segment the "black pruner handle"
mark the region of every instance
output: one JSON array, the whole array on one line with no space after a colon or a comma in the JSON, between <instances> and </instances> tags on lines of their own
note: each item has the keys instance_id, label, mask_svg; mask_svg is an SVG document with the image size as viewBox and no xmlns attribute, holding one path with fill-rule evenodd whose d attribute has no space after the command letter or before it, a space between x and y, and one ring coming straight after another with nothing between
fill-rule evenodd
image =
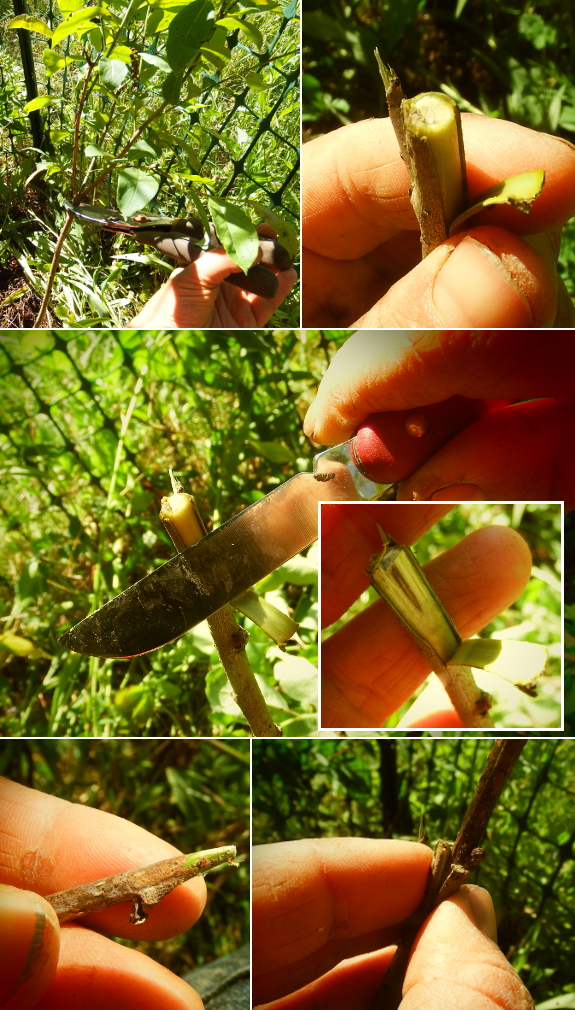
<instances>
[{"instance_id":1,"label":"black pruner handle","mask_svg":"<svg viewBox=\"0 0 575 1010\"><path fill-rule=\"evenodd\" d=\"M292 265L288 251L275 240L261 237L259 244L262 255L261 263L250 268L247 273L235 273L226 278L226 282L267 299L275 297L278 287L278 280L273 270L286 270ZM152 229L148 231L137 231L131 236L140 243L153 245L157 250L184 264L195 262L204 250L187 236L177 232L157 232ZM212 244L212 249L220 246Z\"/></svg>"}]
</instances>

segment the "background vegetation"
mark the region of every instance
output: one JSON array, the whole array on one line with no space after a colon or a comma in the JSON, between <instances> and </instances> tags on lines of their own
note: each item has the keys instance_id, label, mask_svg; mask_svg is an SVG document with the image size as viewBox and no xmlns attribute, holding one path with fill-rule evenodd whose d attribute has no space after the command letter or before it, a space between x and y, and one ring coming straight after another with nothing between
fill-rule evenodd
<instances>
[{"instance_id":1,"label":"background vegetation","mask_svg":"<svg viewBox=\"0 0 575 1010\"><path fill-rule=\"evenodd\" d=\"M531 698L498 676L474 671L476 681L493 695L495 702L492 713L496 726L504 728L530 727L545 728L561 726L561 672L561 511L558 505L519 504L495 505L460 504L418 541L413 548L418 561L421 565L454 545L475 529L491 525L508 526L515 529L526 541L531 551L533 560L532 576L526 588L517 601L482 630L479 637L535 642L547 648L549 657L545 671L539 681L537 698ZM327 637L378 598L377 593L370 587L337 622L323 631L322 638ZM412 704L412 699L383 724L385 728L394 728Z\"/></svg>"},{"instance_id":2,"label":"background vegetation","mask_svg":"<svg viewBox=\"0 0 575 1010\"><path fill-rule=\"evenodd\" d=\"M571 8L560 0L537 0L528 4L502 4L494 0L353 0L327 0L319 5L310 0L303 15L304 49L303 106L304 127L307 138L365 118L387 115L384 93L373 54L375 46L399 75L408 98L424 91L443 90L454 99L462 110L504 119L575 142L575 28ZM571 292L575 291L575 224L572 220L565 228L560 261L561 274Z\"/></svg>"},{"instance_id":3,"label":"background vegetation","mask_svg":"<svg viewBox=\"0 0 575 1010\"><path fill-rule=\"evenodd\" d=\"M249 742L236 740L232 745L217 741L74 741L51 740L33 741L4 741L0 748L0 773L14 781L73 802L80 803L126 818L187 852L229 844L237 845L238 852L249 855L250 804L249 799ZM141 950L180 976L217 958L230 953L249 941L249 863L244 861L238 867L207 875L208 900L205 912L190 931L164 942L118 940L123 944Z\"/></svg>"},{"instance_id":4,"label":"background vegetation","mask_svg":"<svg viewBox=\"0 0 575 1010\"><path fill-rule=\"evenodd\" d=\"M301 838L332 836L394 837L418 839L421 822L432 846L440 837L454 839L491 745L484 740L430 741L258 741L253 742L253 842L257 844ZM572 906L575 887L575 783L573 741L529 740L489 824L485 846L488 856L471 880L488 888L497 907L499 944L528 987L539 1009L575 1008L572 965L575 952L572 925Z\"/></svg>"},{"instance_id":5,"label":"background vegetation","mask_svg":"<svg viewBox=\"0 0 575 1010\"><path fill-rule=\"evenodd\" d=\"M180 736L245 735L248 728L232 698L205 624L160 650L130 661L100 661L62 651L57 640L63 631L175 553L158 517L160 500L170 489L167 467L173 467L212 528L298 471L311 469L314 449L302 433L302 418L335 347L346 335L327 338L284 330L274 332L174 331L81 332L35 331L0 338L0 455L4 491L0 505L0 604L5 632L0 644L0 725L4 735L49 736ZM300 623L299 638L281 655L268 637L251 623L248 653L274 717L288 735L305 735L316 728L317 572L315 561L301 556L268 577L259 588L271 602L290 611ZM18 653L6 638L7 631L29 641ZM133 407L119 458L121 423Z\"/></svg>"},{"instance_id":6,"label":"background vegetation","mask_svg":"<svg viewBox=\"0 0 575 1010\"><path fill-rule=\"evenodd\" d=\"M296 230L299 219L297 168L299 137L299 24L295 0L283 7L274 0L223 0L214 6L207 0L114 0L106 5L82 7L82 0L36 0L28 6L31 30L20 29L30 53L27 65L20 51L16 30L9 27L15 11L8 0L0 0L0 132L3 152L0 161L0 317L5 328L33 325L59 233L66 217L61 198L120 208L125 215L139 211L171 217L206 216L208 197L225 198L257 222L271 210ZM75 221L64 245L47 322L55 326L121 326L134 315L176 265L147 248ZM298 296L293 292L275 318L276 324L298 325ZM197 10L197 31L191 27Z\"/></svg>"}]
</instances>

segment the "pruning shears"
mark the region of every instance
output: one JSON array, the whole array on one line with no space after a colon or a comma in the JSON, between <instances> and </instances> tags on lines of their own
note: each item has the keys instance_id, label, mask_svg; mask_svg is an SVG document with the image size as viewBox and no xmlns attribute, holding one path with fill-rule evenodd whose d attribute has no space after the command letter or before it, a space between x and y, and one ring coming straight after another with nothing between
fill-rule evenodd
<instances>
[{"instance_id":1,"label":"pruning shears","mask_svg":"<svg viewBox=\"0 0 575 1010\"><path fill-rule=\"evenodd\" d=\"M208 250L199 244L204 237L204 226L198 218L175 219L151 216L141 213L131 217L124 217L116 210L96 205L82 204L76 206L63 200L66 210L82 221L92 223L110 232L127 234L142 244L155 246L156 250L173 258L184 264L192 263ZM260 237L259 244L261 255L260 262L248 270L247 274L235 273L226 278L226 282L268 299L274 298L279 284L274 271L282 271L291 267L291 258L287 250L275 239ZM221 248L214 226L210 222L209 244L207 249Z\"/></svg>"}]
</instances>

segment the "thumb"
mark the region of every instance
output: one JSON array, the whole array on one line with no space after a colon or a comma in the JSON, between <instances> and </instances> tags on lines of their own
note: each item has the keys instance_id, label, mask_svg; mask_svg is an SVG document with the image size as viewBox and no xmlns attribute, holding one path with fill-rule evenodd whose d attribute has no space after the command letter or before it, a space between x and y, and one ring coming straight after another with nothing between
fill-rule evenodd
<instances>
[{"instance_id":1,"label":"thumb","mask_svg":"<svg viewBox=\"0 0 575 1010\"><path fill-rule=\"evenodd\" d=\"M557 309L557 286L554 249L551 236L537 236L537 251L525 240L501 228L490 226L481 226L456 235L444 242L390 289L380 301L353 325L358 328L405 327L465 328L470 327L547 327L553 324Z\"/></svg>"},{"instance_id":2,"label":"thumb","mask_svg":"<svg viewBox=\"0 0 575 1010\"><path fill-rule=\"evenodd\" d=\"M59 923L53 907L37 894L7 885L0 885L0 1005L3 1010L26 1010L37 1005L54 975L58 963L60 940Z\"/></svg>"},{"instance_id":3,"label":"thumb","mask_svg":"<svg viewBox=\"0 0 575 1010\"><path fill-rule=\"evenodd\" d=\"M492 901L487 891L480 887L464 885L458 893L440 905L428 919L418 939L408 967L400 1010L414 1010L423 1006L428 1010L532 1010L534 1005L528 992L496 943L496 922Z\"/></svg>"}]
</instances>

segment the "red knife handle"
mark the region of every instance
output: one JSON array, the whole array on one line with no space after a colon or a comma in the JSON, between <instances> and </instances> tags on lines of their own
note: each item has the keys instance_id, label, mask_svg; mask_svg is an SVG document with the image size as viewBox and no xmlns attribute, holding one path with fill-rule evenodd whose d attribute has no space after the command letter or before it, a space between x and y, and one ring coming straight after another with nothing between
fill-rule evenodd
<instances>
[{"instance_id":1,"label":"red knife handle","mask_svg":"<svg viewBox=\"0 0 575 1010\"><path fill-rule=\"evenodd\" d=\"M486 414L511 402L507 400L479 400L454 395L449 399L419 408L370 415L357 431L352 441L351 450L356 466L368 479L383 484L400 482L415 473L423 463L456 434Z\"/></svg>"}]
</instances>

